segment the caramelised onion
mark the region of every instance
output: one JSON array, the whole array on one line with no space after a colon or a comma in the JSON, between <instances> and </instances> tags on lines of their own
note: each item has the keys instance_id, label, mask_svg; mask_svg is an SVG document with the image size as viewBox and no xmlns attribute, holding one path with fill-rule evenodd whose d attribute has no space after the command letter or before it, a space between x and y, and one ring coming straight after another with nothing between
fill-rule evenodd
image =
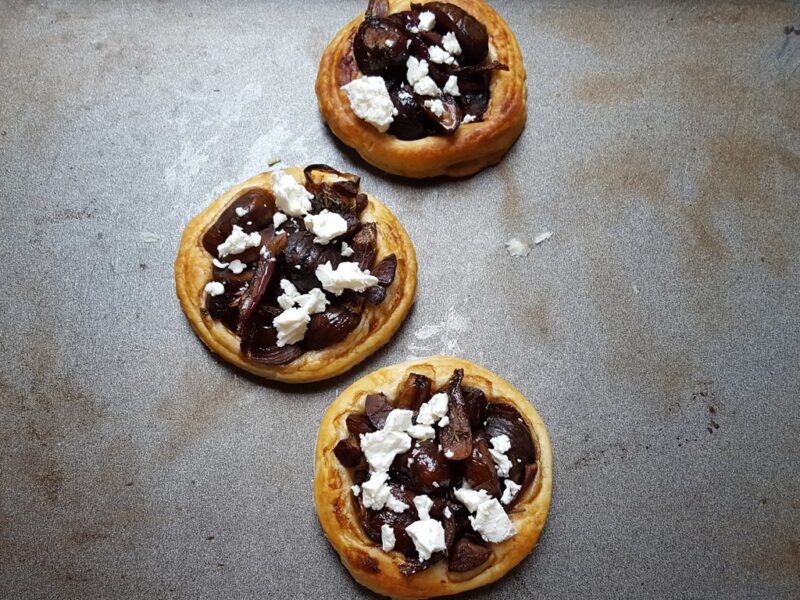
<instances>
[{"instance_id":1,"label":"caramelised onion","mask_svg":"<svg viewBox=\"0 0 800 600\"><path fill-rule=\"evenodd\" d=\"M372 432L376 429L368 417L364 414L353 413L347 416L346 421L347 430L358 439L360 435Z\"/></svg>"},{"instance_id":2,"label":"caramelised onion","mask_svg":"<svg viewBox=\"0 0 800 600\"><path fill-rule=\"evenodd\" d=\"M453 475L450 463L434 439L417 443L416 448L411 453L411 464L409 468L412 485L418 491L428 494L440 494L445 493L450 484Z\"/></svg>"},{"instance_id":3,"label":"caramelised onion","mask_svg":"<svg viewBox=\"0 0 800 600\"><path fill-rule=\"evenodd\" d=\"M286 345L282 347L277 347L277 332L272 325L272 319L280 313L280 309L262 304L256 308L249 324L242 336L241 345L241 350L244 357L251 362L276 365L285 364L297 358L304 352L297 344Z\"/></svg>"},{"instance_id":4,"label":"caramelised onion","mask_svg":"<svg viewBox=\"0 0 800 600\"><path fill-rule=\"evenodd\" d=\"M237 332L240 336L245 331L250 317L266 291L276 268L276 258L286 246L287 238L286 234L273 235L273 237L265 243L266 252L261 255L253 276L248 287L243 294L239 306L239 321Z\"/></svg>"},{"instance_id":5,"label":"caramelised onion","mask_svg":"<svg viewBox=\"0 0 800 600\"><path fill-rule=\"evenodd\" d=\"M449 560L448 567L450 571L457 572L465 572L476 568L487 561L491 553L489 549L481 544L466 537L463 537L456 541L452 551L449 556Z\"/></svg>"},{"instance_id":6,"label":"caramelised onion","mask_svg":"<svg viewBox=\"0 0 800 600\"><path fill-rule=\"evenodd\" d=\"M485 409L487 402L486 396L484 392L477 388L466 386L462 386L462 392L466 406L470 423L473 429L479 427L483 420Z\"/></svg>"},{"instance_id":7,"label":"caramelised onion","mask_svg":"<svg viewBox=\"0 0 800 600\"><path fill-rule=\"evenodd\" d=\"M454 33L462 49L462 61L466 64L472 64L479 63L485 59L488 53L488 33L486 28L482 23L454 4L442 2L430 2L423 5L412 4L412 9L431 11L436 16L436 29L440 31L446 31Z\"/></svg>"},{"instance_id":8,"label":"caramelised onion","mask_svg":"<svg viewBox=\"0 0 800 600\"><path fill-rule=\"evenodd\" d=\"M472 449L472 433L467 412L466 405L461 388L461 384L464 374L462 369L456 369L448 385L448 409L449 423L441 429L441 445L445 455L452 460L462 460L470 456Z\"/></svg>"},{"instance_id":9,"label":"caramelised onion","mask_svg":"<svg viewBox=\"0 0 800 600\"><path fill-rule=\"evenodd\" d=\"M484 490L495 497L499 497L502 492L492 457L489 451L489 446L484 436L481 434L474 436L471 455L464 462L464 478L474 490Z\"/></svg>"},{"instance_id":10,"label":"caramelised onion","mask_svg":"<svg viewBox=\"0 0 800 600\"><path fill-rule=\"evenodd\" d=\"M387 416L392 409L392 406L388 404L387 397L382 393L377 394L370 394L365 399L365 413L374 427L381 430L385 424Z\"/></svg>"},{"instance_id":11,"label":"caramelised onion","mask_svg":"<svg viewBox=\"0 0 800 600\"><path fill-rule=\"evenodd\" d=\"M231 233L235 224L247 232L259 231L269 226L276 209L274 197L264 189L253 189L244 192L233 202L225 210L210 228L203 234L202 243L208 253L217 256L217 246L223 243ZM237 209L246 211L242 217L237 214Z\"/></svg>"},{"instance_id":12,"label":"caramelised onion","mask_svg":"<svg viewBox=\"0 0 800 600\"><path fill-rule=\"evenodd\" d=\"M397 265L397 259L395 254L390 254L383 259L371 269L371 274L377 278L380 285L384 287L390 286L394 279Z\"/></svg>"},{"instance_id":13,"label":"caramelised onion","mask_svg":"<svg viewBox=\"0 0 800 600\"><path fill-rule=\"evenodd\" d=\"M364 531L371 540L379 544L381 543L381 527L385 524L391 526L396 537L395 550L400 552L407 553L415 552L415 546L406 531L407 527L417 519L413 507L413 498L417 495L408 490L402 491L395 483L390 483L391 492L394 497L407 504L411 508L401 513L396 513L387 508L378 511L364 508L360 505L360 520Z\"/></svg>"},{"instance_id":14,"label":"caramelised onion","mask_svg":"<svg viewBox=\"0 0 800 600\"><path fill-rule=\"evenodd\" d=\"M374 262L377 251L377 228L375 223L365 223L353 238L352 243L353 254L350 260L358 262L359 267L362 271L370 268Z\"/></svg>"},{"instance_id":15,"label":"caramelised onion","mask_svg":"<svg viewBox=\"0 0 800 600\"><path fill-rule=\"evenodd\" d=\"M312 315L302 344L308 350L322 349L342 341L357 327L361 319L361 315L353 312L342 306L330 306L322 313Z\"/></svg>"},{"instance_id":16,"label":"caramelised onion","mask_svg":"<svg viewBox=\"0 0 800 600\"><path fill-rule=\"evenodd\" d=\"M535 462L535 449L529 428L517 410L511 404L492 402L486 406L485 432L488 439L502 435L507 435L511 444L510 450L506 453L512 464L510 478L519 484L524 480L525 464Z\"/></svg>"},{"instance_id":17,"label":"caramelised onion","mask_svg":"<svg viewBox=\"0 0 800 600\"><path fill-rule=\"evenodd\" d=\"M390 89L390 96L394 105L398 112L389 128L389 133L402 140L415 140L424 138L432 133L432 127L428 120L427 115L414 95L412 89L406 82Z\"/></svg>"},{"instance_id":18,"label":"caramelised onion","mask_svg":"<svg viewBox=\"0 0 800 600\"><path fill-rule=\"evenodd\" d=\"M406 31L393 20L376 17L368 17L360 25L355 36L353 44L353 52L360 70L365 74L381 76L394 72L400 73L404 69L408 54L406 46L407 38Z\"/></svg>"},{"instance_id":19,"label":"caramelised onion","mask_svg":"<svg viewBox=\"0 0 800 600\"><path fill-rule=\"evenodd\" d=\"M458 128L462 120L462 112L461 108L456 100L453 96L444 95L439 98L432 101L418 98L428 118L438 129L442 133L446 135L452 135ZM437 101L441 103L443 110L442 114L438 114L434 110L433 106Z\"/></svg>"},{"instance_id":20,"label":"caramelised onion","mask_svg":"<svg viewBox=\"0 0 800 600\"><path fill-rule=\"evenodd\" d=\"M360 444L351 436L340 441L334 448L334 453L341 464L347 468L353 468L359 465L364 457L360 447Z\"/></svg>"},{"instance_id":21,"label":"caramelised onion","mask_svg":"<svg viewBox=\"0 0 800 600\"><path fill-rule=\"evenodd\" d=\"M417 411L422 404L428 401L431 397L432 382L430 378L421 374L411 373L400 389L395 402L396 408L409 409Z\"/></svg>"}]
</instances>

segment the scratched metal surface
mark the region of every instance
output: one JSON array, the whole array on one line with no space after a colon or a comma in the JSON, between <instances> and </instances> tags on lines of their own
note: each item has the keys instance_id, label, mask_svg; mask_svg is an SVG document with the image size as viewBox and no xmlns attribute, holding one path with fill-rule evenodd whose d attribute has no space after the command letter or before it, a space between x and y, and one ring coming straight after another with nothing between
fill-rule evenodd
<instances>
[{"instance_id":1,"label":"scratched metal surface","mask_svg":"<svg viewBox=\"0 0 800 600\"><path fill-rule=\"evenodd\" d=\"M334 140L317 117L313 86L316 64L327 40L364 2L8 2L0 13L0 182L3 303L0 319L0 596L5 598L128 597L370 597L348 577L317 525L311 498L313 450L318 420L339 389L376 368L428 353L453 353L480 362L513 382L531 399L550 428L555 454L555 489L550 519L535 553L498 584L467 597L797 597L800 593L800 284L800 36L784 30L800 23L798 2L496 2L520 38L529 74L530 109L527 130L502 164L467 180L411 184L373 171ZM320 160L364 175L364 187L385 200L407 226L420 256L420 282L416 308L391 344L351 372L328 383L294 387L263 384L215 360L195 337L180 311L173 289L172 262L186 221L231 184L258 172L274 157L294 166ZM546 229L555 235L524 258L510 259L502 246L512 235L528 241Z\"/></svg>"}]
</instances>

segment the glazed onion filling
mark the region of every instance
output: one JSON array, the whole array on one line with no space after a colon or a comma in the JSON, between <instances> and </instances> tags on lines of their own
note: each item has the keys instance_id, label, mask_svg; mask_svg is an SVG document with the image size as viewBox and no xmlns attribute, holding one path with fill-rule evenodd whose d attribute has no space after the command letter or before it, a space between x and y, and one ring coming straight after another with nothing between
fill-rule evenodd
<instances>
[{"instance_id":1,"label":"glazed onion filling","mask_svg":"<svg viewBox=\"0 0 800 600\"><path fill-rule=\"evenodd\" d=\"M272 174L272 189L254 188L243 191L225 210L202 238L203 247L213 258L213 274L205 289L205 312L239 337L242 355L250 362L277 365L289 363L308 351L320 350L342 341L358 326L368 306L382 303L395 276L397 261L394 253L377 260L377 224L362 220L361 216L368 203L368 197L359 191L360 177L338 171L325 165L310 165L304 171L305 181L302 185L280 170Z\"/></svg>"},{"instance_id":2,"label":"glazed onion filling","mask_svg":"<svg viewBox=\"0 0 800 600\"><path fill-rule=\"evenodd\" d=\"M341 88L347 93L353 112L381 131L386 131L402 140L415 140L438 135L452 135L461 125L482 120L491 100L490 84L493 70L508 70L507 66L489 58L489 39L486 27L477 19L456 5L444 2L412 3L410 9L389 15L386 0L371 0L362 23L353 37L352 52L344 57L342 67L349 82ZM351 67L354 58L358 72Z\"/></svg>"},{"instance_id":3,"label":"glazed onion filling","mask_svg":"<svg viewBox=\"0 0 800 600\"><path fill-rule=\"evenodd\" d=\"M341 464L351 471L353 500L365 535L387 552L396 551L405 557L399 571L408 577L446 559L451 572L468 572L484 564L491 556L491 544L508 540L517 533L508 515L534 481L537 471L535 446L529 429L519 412L512 405L491 399L481 389L462 385L464 371L457 368L445 389L434 392L430 378L413 372L404 383L393 403L382 393L368 395L365 400L365 412L347 415L346 422L349 436L339 441L333 450Z\"/></svg>"}]
</instances>

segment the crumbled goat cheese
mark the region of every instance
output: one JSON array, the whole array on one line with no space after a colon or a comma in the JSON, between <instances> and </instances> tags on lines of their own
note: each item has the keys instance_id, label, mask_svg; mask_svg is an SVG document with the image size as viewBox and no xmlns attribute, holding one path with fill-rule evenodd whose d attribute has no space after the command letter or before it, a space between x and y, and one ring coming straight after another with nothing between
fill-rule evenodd
<instances>
[{"instance_id":1,"label":"crumbled goat cheese","mask_svg":"<svg viewBox=\"0 0 800 600\"><path fill-rule=\"evenodd\" d=\"M351 256L354 254L354 250L346 243L348 242L342 242L341 247L341 253L340 251L341 256L346 257L346 258Z\"/></svg>"},{"instance_id":2,"label":"crumbled goat cheese","mask_svg":"<svg viewBox=\"0 0 800 600\"><path fill-rule=\"evenodd\" d=\"M516 238L512 238L506 243L506 247L509 254L513 257L524 257L528 255L530 251L530 247L524 242Z\"/></svg>"},{"instance_id":3,"label":"crumbled goat cheese","mask_svg":"<svg viewBox=\"0 0 800 600\"><path fill-rule=\"evenodd\" d=\"M485 541L493 543L499 543L508 539L516 534L516 530L508 516L497 499L492 499L479 505L474 517L470 516L469 519L471 525L481 536Z\"/></svg>"},{"instance_id":4,"label":"crumbled goat cheese","mask_svg":"<svg viewBox=\"0 0 800 600\"><path fill-rule=\"evenodd\" d=\"M453 32L449 32L443 36L442 41L442 45L445 50L452 55L455 56L461 55L462 49L454 33Z\"/></svg>"},{"instance_id":5,"label":"crumbled goat cheese","mask_svg":"<svg viewBox=\"0 0 800 600\"><path fill-rule=\"evenodd\" d=\"M276 346L282 347L288 344L293 344L301 341L304 337L310 318L309 312L299 307L286 309L272 320L273 325L277 331L277 339Z\"/></svg>"},{"instance_id":6,"label":"crumbled goat cheese","mask_svg":"<svg viewBox=\"0 0 800 600\"><path fill-rule=\"evenodd\" d=\"M407 527L406 531L414 544L420 560L426 560L430 558L432 554L446 549L444 529L439 521L429 519L416 521Z\"/></svg>"},{"instance_id":7,"label":"crumbled goat cheese","mask_svg":"<svg viewBox=\"0 0 800 600\"><path fill-rule=\"evenodd\" d=\"M430 519L429 512L433 505L433 502L428 495L417 495L413 501L418 514L418 520L426 520Z\"/></svg>"},{"instance_id":8,"label":"crumbled goat cheese","mask_svg":"<svg viewBox=\"0 0 800 600\"><path fill-rule=\"evenodd\" d=\"M441 91L436 84L433 79L428 76L425 76L414 85L414 92L423 96L437 96L441 95Z\"/></svg>"},{"instance_id":9,"label":"crumbled goat cheese","mask_svg":"<svg viewBox=\"0 0 800 600\"><path fill-rule=\"evenodd\" d=\"M361 492L361 487L358 485L353 485L352 487L351 485L351 490L354 495L354 496L358 497Z\"/></svg>"},{"instance_id":10,"label":"crumbled goat cheese","mask_svg":"<svg viewBox=\"0 0 800 600\"><path fill-rule=\"evenodd\" d=\"M369 271L361 271L357 262L343 262L334 270L330 262L324 263L326 264L318 266L315 272L317 279L321 282L323 289L339 297L345 290L349 289L359 292L363 292L368 288L378 283L378 279L369 273Z\"/></svg>"},{"instance_id":11,"label":"crumbled goat cheese","mask_svg":"<svg viewBox=\"0 0 800 600\"><path fill-rule=\"evenodd\" d=\"M388 474L384 472L372 472L369 480L361 485L362 496L362 503L367 508L371 508L375 510L380 510L386 507L397 513L402 513L410 507L396 498L391 493L391 487L387 484L388 480Z\"/></svg>"},{"instance_id":12,"label":"crumbled goat cheese","mask_svg":"<svg viewBox=\"0 0 800 600\"><path fill-rule=\"evenodd\" d=\"M243 217L249 212L248 208L244 207L235 207L235 212L238 217Z\"/></svg>"},{"instance_id":13,"label":"crumbled goat cheese","mask_svg":"<svg viewBox=\"0 0 800 600\"><path fill-rule=\"evenodd\" d=\"M436 21L435 16L432 12L428 11L424 11L420 13L418 20L418 29L421 31L431 31L435 26Z\"/></svg>"},{"instance_id":14,"label":"crumbled goat cheese","mask_svg":"<svg viewBox=\"0 0 800 600\"><path fill-rule=\"evenodd\" d=\"M388 39L384 42L386 47L391 48L395 45L395 44L394 40Z\"/></svg>"},{"instance_id":15,"label":"crumbled goat cheese","mask_svg":"<svg viewBox=\"0 0 800 600\"><path fill-rule=\"evenodd\" d=\"M280 284L279 284L284 293L277 298L277 302L282 309L287 310L291 308L296 304L295 300L300 294L292 282L286 279L281 279Z\"/></svg>"},{"instance_id":16,"label":"crumbled goat cheese","mask_svg":"<svg viewBox=\"0 0 800 600\"><path fill-rule=\"evenodd\" d=\"M324 209L318 214L310 214L305 216L304 223L308 231L314 234L315 236L313 241L322 245L327 245L334 239L347 231L347 222L340 214Z\"/></svg>"},{"instance_id":17,"label":"crumbled goat cheese","mask_svg":"<svg viewBox=\"0 0 800 600\"><path fill-rule=\"evenodd\" d=\"M446 415L440 419L438 423L438 427L442 428L446 426L450 423L450 417Z\"/></svg>"},{"instance_id":18,"label":"crumbled goat cheese","mask_svg":"<svg viewBox=\"0 0 800 600\"><path fill-rule=\"evenodd\" d=\"M489 451L496 466L498 475L502 477L508 477L512 464L510 460L505 454L510 448L510 441L507 435L502 435L491 438L490 442L492 447Z\"/></svg>"},{"instance_id":19,"label":"crumbled goat cheese","mask_svg":"<svg viewBox=\"0 0 800 600\"><path fill-rule=\"evenodd\" d=\"M429 47L429 57L431 62L438 64L451 64L454 62L454 58L446 51L438 46L434 45Z\"/></svg>"},{"instance_id":20,"label":"crumbled goat cheese","mask_svg":"<svg viewBox=\"0 0 800 600\"><path fill-rule=\"evenodd\" d=\"M468 114L464 116L462 120L462 124L467 124L476 121L477 117L473 115L469 114Z\"/></svg>"},{"instance_id":21,"label":"crumbled goat cheese","mask_svg":"<svg viewBox=\"0 0 800 600\"><path fill-rule=\"evenodd\" d=\"M407 433L413 438L423 441L430 440L435 438L435 432L434 428L429 425L422 425L418 424L412 426L407 429Z\"/></svg>"},{"instance_id":22,"label":"crumbled goat cheese","mask_svg":"<svg viewBox=\"0 0 800 600\"><path fill-rule=\"evenodd\" d=\"M215 258L214 259L213 257L212 262L217 268L224 269L228 267L229 263L225 262L222 262Z\"/></svg>"},{"instance_id":23,"label":"crumbled goat cheese","mask_svg":"<svg viewBox=\"0 0 800 600\"><path fill-rule=\"evenodd\" d=\"M449 507L446 506L443 511L443 515L448 519L452 517L452 512Z\"/></svg>"},{"instance_id":24,"label":"crumbled goat cheese","mask_svg":"<svg viewBox=\"0 0 800 600\"><path fill-rule=\"evenodd\" d=\"M429 109L432 113L438 117L440 117L445 114L445 109L443 104L441 100L437 99L433 100L428 100L424 101L424 106Z\"/></svg>"},{"instance_id":25,"label":"crumbled goat cheese","mask_svg":"<svg viewBox=\"0 0 800 600\"><path fill-rule=\"evenodd\" d=\"M538 245L549 239L554 235L551 231L547 231L540 234L534 238L534 245Z\"/></svg>"},{"instance_id":26,"label":"crumbled goat cheese","mask_svg":"<svg viewBox=\"0 0 800 600\"><path fill-rule=\"evenodd\" d=\"M386 417L385 426L381 429L384 431L398 431L403 432L412 427L413 411L406 409L392 409Z\"/></svg>"},{"instance_id":27,"label":"crumbled goat cheese","mask_svg":"<svg viewBox=\"0 0 800 600\"><path fill-rule=\"evenodd\" d=\"M510 503L514 498L518 492L521 488L521 486L510 479L505 479L504 482L505 488L502 495L501 499L501 503L506 505Z\"/></svg>"},{"instance_id":28,"label":"crumbled goat cheese","mask_svg":"<svg viewBox=\"0 0 800 600\"><path fill-rule=\"evenodd\" d=\"M466 487L462 487L454 492L456 499L464 505L470 513L474 513L482 503L487 502L493 498L484 490L473 490Z\"/></svg>"},{"instance_id":29,"label":"crumbled goat cheese","mask_svg":"<svg viewBox=\"0 0 800 600\"><path fill-rule=\"evenodd\" d=\"M223 294L225 290L224 285L220 282L212 281L207 283L204 289L206 294L213 297Z\"/></svg>"},{"instance_id":30,"label":"crumbled goat cheese","mask_svg":"<svg viewBox=\"0 0 800 600\"><path fill-rule=\"evenodd\" d=\"M428 64L426 60L420 60L413 56L409 56L406 63L407 71L407 80L410 85L413 86L418 82L428 75Z\"/></svg>"},{"instance_id":31,"label":"crumbled goat cheese","mask_svg":"<svg viewBox=\"0 0 800 600\"><path fill-rule=\"evenodd\" d=\"M396 541L395 534L393 528L389 525L383 524L381 528L381 534L382 550L385 552L389 552L394 549Z\"/></svg>"},{"instance_id":32,"label":"crumbled goat cheese","mask_svg":"<svg viewBox=\"0 0 800 600\"><path fill-rule=\"evenodd\" d=\"M308 192L305 187L296 181L295 178L281 170L272 173L272 190L276 200L276 204L279 209L290 216L304 216L311 208L311 200L314 196Z\"/></svg>"},{"instance_id":33,"label":"crumbled goat cheese","mask_svg":"<svg viewBox=\"0 0 800 600\"><path fill-rule=\"evenodd\" d=\"M387 472L396 456L409 450L411 446L411 438L403 431L387 431L382 429L371 433L361 434L360 438L362 451L373 472Z\"/></svg>"},{"instance_id":34,"label":"crumbled goat cheese","mask_svg":"<svg viewBox=\"0 0 800 600\"><path fill-rule=\"evenodd\" d=\"M394 106L383 78L376 76L366 76L352 81L341 88L347 95L353 112L358 117L374 126L380 132L386 132L393 121L395 116L398 112Z\"/></svg>"},{"instance_id":35,"label":"crumbled goat cheese","mask_svg":"<svg viewBox=\"0 0 800 600\"><path fill-rule=\"evenodd\" d=\"M448 397L446 393L441 392L434 395L426 402L420 406L416 422L422 425L432 425L447 415L448 407Z\"/></svg>"},{"instance_id":36,"label":"crumbled goat cheese","mask_svg":"<svg viewBox=\"0 0 800 600\"><path fill-rule=\"evenodd\" d=\"M243 252L248 248L258 246L261 242L261 238L259 232L253 232L249 234L244 233L241 227L234 225L232 231L225 241L217 246L217 252L220 257L239 254Z\"/></svg>"},{"instance_id":37,"label":"crumbled goat cheese","mask_svg":"<svg viewBox=\"0 0 800 600\"><path fill-rule=\"evenodd\" d=\"M455 454L451 451L453 450L447 450L444 452L444 456L449 459L452 459L454 455Z\"/></svg>"},{"instance_id":38,"label":"crumbled goat cheese","mask_svg":"<svg viewBox=\"0 0 800 600\"><path fill-rule=\"evenodd\" d=\"M286 214L278 211L274 213L273 218L273 227L277 230L282 224L286 222L288 218Z\"/></svg>"},{"instance_id":39,"label":"crumbled goat cheese","mask_svg":"<svg viewBox=\"0 0 800 600\"><path fill-rule=\"evenodd\" d=\"M458 85L458 80L456 76L451 75L448 79L443 88L444 92L453 96L460 96L460 91Z\"/></svg>"},{"instance_id":40,"label":"crumbled goat cheese","mask_svg":"<svg viewBox=\"0 0 800 600\"><path fill-rule=\"evenodd\" d=\"M235 259L228 265L228 269L235 274L240 274L246 269L246 264L237 259Z\"/></svg>"}]
</instances>

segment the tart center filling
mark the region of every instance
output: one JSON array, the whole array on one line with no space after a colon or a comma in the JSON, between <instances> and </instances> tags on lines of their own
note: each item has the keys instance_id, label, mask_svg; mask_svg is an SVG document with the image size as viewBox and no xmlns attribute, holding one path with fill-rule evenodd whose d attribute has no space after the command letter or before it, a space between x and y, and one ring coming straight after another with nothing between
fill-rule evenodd
<instances>
[{"instance_id":1,"label":"tart center filling","mask_svg":"<svg viewBox=\"0 0 800 600\"><path fill-rule=\"evenodd\" d=\"M481 120L490 103L490 83L493 70L508 70L507 66L489 59L489 39L486 27L478 20L456 5L444 2L412 3L411 9L389 15L386 2L371 0L365 18L355 34L352 45L352 53L345 56L342 62L350 64L353 56L362 75L342 86L356 115L382 132L387 132L403 140L417 140L433 135L451 135L463 124Z\"/></svg>"},{"instance_id":2,"label":"tart center filling","mask_svg":"<svg viewBox=\"0 0 800 600\"><path fill-rule=\"evenodd\" d=\"M244 191L232 202L203 236L202 245L213 258L213 276L205 288L207 314L239 336L243 356L253 362L276 365L291 362L307 351L322 349L344 340L359 324L367 303L377 305L383 301L394 278L397 262L394 253L377 261L377 225L360 218L368 203L368 197L359 191L359 178L324 165L311 165L304 170L305 182L300 184L290 175L281 171L273 173L271 190L256 188Z\"/></svg>"},{"instance_id":3,"label":"tart center filling","mask_svg":"<svg viewBox=\"0 0 800 600\"><path fill-rule=\"evenodd\" d=\"M503 542L517 534L508 514L534 481L537 471L535 446L529 429L519 412L512 405L488 398L481 389L462 385L463 369L454 372L446 388L433 393L431 380L427 376L412 373L401 388L393 404L382 394L369 394L365 400L365 412L347 415L346 422L349 435L335 446L334 452L340 463L351 471L353 481L352 492L364 534L386 552L397 551L406 559L399 569L406 575L413 575L446 558L449 571L466 572L483 565L491 556L491 544Z\"/></svg>"}]
</instances>

